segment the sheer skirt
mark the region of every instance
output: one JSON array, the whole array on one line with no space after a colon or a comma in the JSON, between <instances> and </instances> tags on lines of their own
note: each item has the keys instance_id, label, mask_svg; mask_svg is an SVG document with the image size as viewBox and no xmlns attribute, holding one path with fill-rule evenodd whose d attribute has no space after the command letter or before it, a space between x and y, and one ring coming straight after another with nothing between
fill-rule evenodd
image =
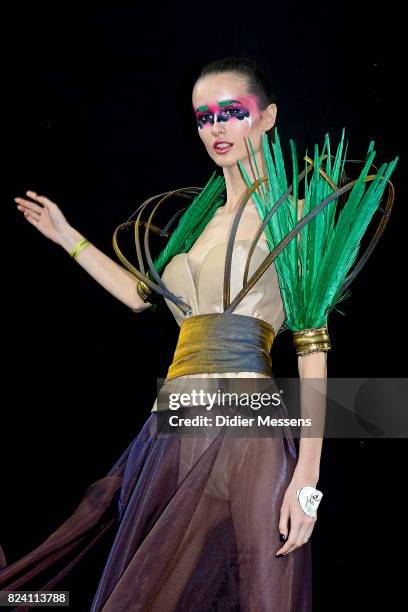
<instances>
[{"instance_id":1,"label":"sheer skirt","mask_svg":"<svg viewBox=\"0 0 408 612\"><path fill-rule=\"evenodd\" d=\"M39 547L15 563L0 570L0 589L12 590L35 588L39 590L57 588L58 584L92 547L109 532L112 544L90 612L186 612L239 612L311 612L311 541L284 557L276 558L275 554L282 545L279 539L279 515L284 493L291 480L297 459L296 446L289 435L270 437L232 437L222 428L215 436L162 434L157 431L158 413L152 412L141 430L106 476L89 486L80 504L72 516ZM32 608L19 606L20 611Z\"/></svg>"}]
</instances>

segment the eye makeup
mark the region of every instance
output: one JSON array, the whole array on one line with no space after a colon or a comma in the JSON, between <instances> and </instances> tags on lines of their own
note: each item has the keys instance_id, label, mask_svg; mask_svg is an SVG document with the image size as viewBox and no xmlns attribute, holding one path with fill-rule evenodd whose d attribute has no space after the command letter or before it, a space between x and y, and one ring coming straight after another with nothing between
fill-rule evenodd
<instances>
[{"instance_id":1,"label":"eye makeup","mask_svg":"<svg viewBox=\"0 0 408 612\"><path fill-rule=\"evenodd\" d=\"M259 112L256 95L241 96L236 99L226 99L213 103L202 105L194 109L197 121L198 128L201 129L216 122L226 122L232 119L237 119L241 121L247 120L250 127L252 123L252 116Z\"/></svg>"}]
</instances>

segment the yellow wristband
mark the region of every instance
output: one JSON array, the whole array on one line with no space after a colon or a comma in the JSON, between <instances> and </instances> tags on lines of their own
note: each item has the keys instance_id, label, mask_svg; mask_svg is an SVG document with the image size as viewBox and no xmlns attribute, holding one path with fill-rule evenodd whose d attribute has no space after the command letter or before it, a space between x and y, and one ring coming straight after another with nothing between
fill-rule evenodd
<instances>
[{"instance_id":1,"label":"yellow wristband","mask_svg":"<svg viewBox=\"0 0 408 612\"><path fill-rule=\"evenodd\" d=\"M73 248L70 253L69 253L72 258L76 259L78 255L82 250L84 248L88 245L91 244L86 238L83 238L75 244Z\"/></svg>"}]
</instances>

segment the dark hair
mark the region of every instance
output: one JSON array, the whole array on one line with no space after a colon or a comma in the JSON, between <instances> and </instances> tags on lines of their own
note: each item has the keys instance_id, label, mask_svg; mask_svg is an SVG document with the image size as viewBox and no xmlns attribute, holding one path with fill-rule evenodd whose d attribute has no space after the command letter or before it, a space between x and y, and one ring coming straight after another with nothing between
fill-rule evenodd
<instances>
[{"instance_id":1,"label":"dark hair","mask_svg":"<svg viewBox=\"0 0 408 612\"><path fill-rule=\"evenodd\" d=\"M247 88L249 93L257 96L260 109L265 110L267 106L273 103L277 103L277 96L270 80L265 71L258 66L253 60L247 57L241 57L232 56L208 62L201 70L196 82L200 79L207 76L228 72L232 72L245 77L247 82ZM273 136L272 132L273 128L267 132L268 137L272 140Z\"/></svg>"}]
</instances>

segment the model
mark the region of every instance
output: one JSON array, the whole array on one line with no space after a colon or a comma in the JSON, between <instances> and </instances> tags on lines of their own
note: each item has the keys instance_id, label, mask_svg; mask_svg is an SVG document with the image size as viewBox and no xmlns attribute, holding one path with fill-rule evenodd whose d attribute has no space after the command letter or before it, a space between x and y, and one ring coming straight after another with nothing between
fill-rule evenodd
<instances>
[{"instance_id":1,"label":"model","mask_svg":"<svg viewBox=\"0 0 408 612\"><path fill-rule=\"evenodd\" d=\"M58 206L46 197L29 191L26 198L16 198L18 208L39 232L62 247L110 293L138 314L163 299L180 325L180 335L163 389L173 393L187 390L193 379L204 387L214 379L252 379L255 385L273 379L270 352L275 336L284 329L292 330L301 380L321 380L320 401L312 407L317 420L324 421L324 392L330 343L327 322L329 313L339 302L377 242L388 219L393 200L393 190L389 179L397 159L369 175L375 153L371 144L364 166L357 180L345 182L344 133L334 156L327 136L323 149L303 158L305 168L298 172L296 149L292 142L292 182L288 181L276 129L277 103L265 74L248 58L225 58L205 65L193 87L192 100L199 138L222 174L212 176L203 189L185 188L164 194L145 220L141 216L154 199L147 200L124 226L134 226L138 269L125 258L119 247L119 228L114 233L114 248L123 266L106 256L68 223ZM215 434L192 428L188 436L159 431L171 411L157 398L145 425L106 476L91 485L73 515L39 547L15 563L0 570L0 590L52 590L97 542L110 537L112 544L91 608L92 612L176 611L312 612L311 537L317 518L316 510L323 493L317 489L323 436L301 436L298 451L290 432L281 427L278 435L229 435L231 427L219 426ZM154 212L171 196L180 194L193 200L161 230L154 223ZM365 254L357 261L360 243L387 187L389 195L380 227ZM167 244L155 259L151 256L148 239L150 230L168 237ZM286 415L286 407L281 403L275 414Z\"/></svg>"}]
</instances>

